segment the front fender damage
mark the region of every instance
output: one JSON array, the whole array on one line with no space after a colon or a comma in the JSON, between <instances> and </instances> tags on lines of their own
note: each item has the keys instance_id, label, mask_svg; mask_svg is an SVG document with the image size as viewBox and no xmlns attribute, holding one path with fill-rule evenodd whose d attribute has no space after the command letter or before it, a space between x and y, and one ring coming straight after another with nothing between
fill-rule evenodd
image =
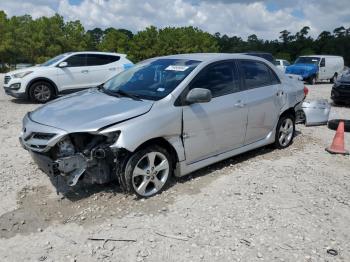
<instances>
[{"instance_id":1,"label":"front fender damage","mask_svg":"<svg viewBox=\"0 0 350 262\"><path fill-rule=\"evenodd\" d=\"M51 176L62 176L69 186L75 186L81 179L84 183L91 184L104 184L117 179L123 188L125 182L120 175L126 158L129 154L128 150L121 148L115 148L110 146L115 142L108 137L109 136L80 133L78 134L72 134L68 135L62 139L53 147L48 152L40 153L31 152L33 159L44 172Z\"/></svg>"}]
</instances>

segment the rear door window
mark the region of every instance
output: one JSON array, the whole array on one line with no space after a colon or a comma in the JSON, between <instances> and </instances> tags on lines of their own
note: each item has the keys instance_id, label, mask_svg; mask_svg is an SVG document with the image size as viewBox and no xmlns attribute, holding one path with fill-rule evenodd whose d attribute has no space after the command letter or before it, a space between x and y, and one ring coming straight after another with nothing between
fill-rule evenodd
<instances>
[{"instance_id":1,"label":"rear door window","mask_svg":"<svg viewBox=\"0 0 350 262\"><path fill-rule=\"evenodd\" d=\"M190 89L197 88L203 88L208 89L212 92L212 96L215 97L221 96L239 91L239 79L238 74L234 66L234 62L227 61L229 62L222 62L213 64L208 66L201 71L190 85Z\"/></svg>"},{"instance_id":2,"label":"rear door window","mask_svg":"<svg viewBox=\"0 0 350 262\"><path fill-rule=\"evenodd\" d=\"M90 66L96 66L108 64L119 60L120 58L119 56L115 56L98 54L87 54L87 65Z\"/></svg>"},{"instance_id":3,"label":"rear door window","mask_svg":"<svg viewBox=\"0 0 350 262\"><path fill-rule=\"evenodd\" d=\"M66 59L65 62L67 62L69 68L70 67L81 67L86 66L86 55L84 54L76 54L78 55L74 55Z\"/></svg>"},{"instance_id":4,"label":"rear door window","mask_svg":"<svg viewBox=\"0 0 350 262\"><path fill-rule=\"evenodd\" d=\"M243 89L245 90L262 87L265 86L278 84L281 82L280 81L276 75L268 66L261 62L250 60L241 60L239 63L240 67L240 70L243 78L244 84L245 84Z\"/></svg>"}]
</instances>

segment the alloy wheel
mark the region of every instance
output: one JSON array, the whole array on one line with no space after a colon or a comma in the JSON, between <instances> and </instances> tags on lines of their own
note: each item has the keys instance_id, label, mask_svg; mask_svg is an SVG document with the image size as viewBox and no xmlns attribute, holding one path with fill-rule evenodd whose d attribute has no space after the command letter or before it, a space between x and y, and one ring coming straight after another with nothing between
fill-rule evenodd
<instances>
[{"instance_id":1,"label":"alloy wheel","mask_svg":"<svg viewBox=\"0 0 350 262\"><path fill-rule=\"evenodd\" d=\"M293 122L290 118L286 118L282 123L279 130L278 138L280 145L284 147L288 145L291 141L293 137L294 131L294 126Z\"/></svg>"},{"instance_id":2,"label":"alloy wheel","mask_svg":"<svg viewBox=\"0 0 350 262\"><path fill-rule=\"evenodd\" d=\"M160 152L149 152L142 157L138 162L135 167L132 174L132 184L136 192L141 196L146 197L151 196L159 192L167 181L169 174L169 162L165 155Z\"/></svg>"},{"instance_id":3,"label":"alloy wheel","mask_svg":"<svg viewBox=\"0 0 350 262\"><path fill-rule=\"evenodd\" d=\"M50 99L51 95L51 91L49 87L45 85L41 84L43 85L38 85L34 87L33 93L34 97L37 101L44 102L48 101Z\"/></svg>"}]
</instances>

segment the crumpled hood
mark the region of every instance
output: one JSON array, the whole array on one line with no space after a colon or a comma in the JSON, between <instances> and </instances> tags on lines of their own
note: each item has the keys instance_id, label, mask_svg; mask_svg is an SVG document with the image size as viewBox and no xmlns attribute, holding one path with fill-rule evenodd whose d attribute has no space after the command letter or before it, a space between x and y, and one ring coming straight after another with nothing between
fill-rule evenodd
<instances>
[{"instance_id":1,"label":"crumpled hood","mask_svg":"<svg viewBox=\"0 0 350 262\"><path fill-rule=\"evenodd\" d=\"M294 74L292 73L299 74L303 74L303 72L316 72L318 70L318 66L314 64L295 64L288 66L286 69L286 73L287 73Z\"/></svg>"},{"instance_id":2,"label":"crumpled hood","mask_svg":"<svg viewBox=\"0 0 350 262\"><path fill-rule=\"evenodd\" d=\"M119 97L110 96L96 89L90 89L60 98L49 103L41 107L30 113L30 118L34 121L46 125L62 129L68 132L79 132L96 131L103 127L147 113L151 108L153 104L153 101L138 101L125 97L117 98Z\"/></svg>"}]
</instances>

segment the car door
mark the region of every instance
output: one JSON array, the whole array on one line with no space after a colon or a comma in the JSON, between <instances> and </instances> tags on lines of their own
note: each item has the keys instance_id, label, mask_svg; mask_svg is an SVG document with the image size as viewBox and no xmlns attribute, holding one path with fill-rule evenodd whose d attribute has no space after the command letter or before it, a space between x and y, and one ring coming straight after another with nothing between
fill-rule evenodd
<instances>
[{"instance_id":1,"label":"car door","mask_svg":"<svg viewBox=\"0 0 350 262\"><path fill-rule=\"evenodd\" d=\"M319 70L318 79L321 80L328 79L329 77L329 73L327 72L326 61L324 57L320 60L319 65Z\"/></svg>"},{"instance_id":2,"label":"car door","mask_svg":"<svg viewBox=\"0 0 350 262\"><path fill-rule=\"evenodd\" d=\"M63 67L58 67L58 71L57 76L59 91L64 91L81 89L91 87L89 72L89 70L86 64L86 54L76 54L69 57L62 62L67 62L67 66L62 68Z\"/></svg>"},{"instance_id":3,"label":"car door","mask_svg":"<svg viewBox=\"0 0 350 262\"><path fill-rule=\"evenodd\" d=\"M92 86L96 86L106 81L121 71L121 70L118 66L117 62L120 58L119 56L115 56L102 54L87 54L87 64L89 72L90 80Z\"/></svg>"},{"instance_id":4,"label":"car door","mask_svg":"<svg viewBox=\"0 0 350 262\"><path fill-rule=\"evenodd\" d=\"M282 107L286 102L286 93L283 91L281 83L277 76L271 68L263 62L254 60L239 60L239 68L243 82L242 91L241 93L243 102L248 109L248 120L246 134L244 142L245 145L253 143L267 137L269 133L273 130L277 122L280 111Z\"/></svg>"},{"instance_id":5,"label":"car door","mask_svg":"<svg viewBox=\"0 0 350 262\"><path fill-rule=\"evenodd\" d=\"M184 144L187 164L190 164L220 153L242 146L244 140L247 117L247 110L241 100L239 89L239 78L233 61L226 61L209 65L200 72L190 84L185 93L194 88L205 88L211 90L213 98L209 103L199 103L183 106L183 122Z\"/></svg>"}]
</instances>

